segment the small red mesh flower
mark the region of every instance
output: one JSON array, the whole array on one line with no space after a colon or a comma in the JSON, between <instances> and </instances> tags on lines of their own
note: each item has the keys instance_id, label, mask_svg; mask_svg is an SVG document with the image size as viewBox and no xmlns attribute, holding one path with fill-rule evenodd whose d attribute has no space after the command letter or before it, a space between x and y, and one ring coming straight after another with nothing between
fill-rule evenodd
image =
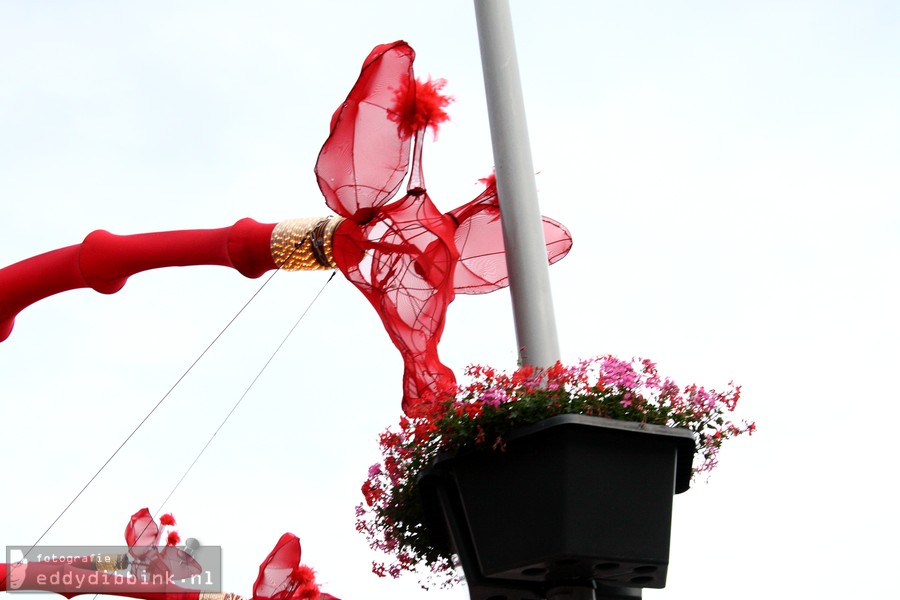
<instances>
[{"instance_id":1,"label":"small red mesh flower","mask_svg":"<svg viewBox=\"0 0 900 600\"><path fill-rule=\"evenodd\" d=\"M253 600L339 600L331 595L321 592L315 580L315 572L311 568L300 564L301 552L300 540L293 534L285 532L260 566L259 574L253 588Z\"/></svg>"},{"instance_id":2,"label":"small red mesh flower","mask_svg":"<svg viewBox=\"0 0 900 600\"><path fill-rule=\"evenodd\" d=\"M166 545L160 548L163 531L155 521L147 508L143 508L132 516L125 530L125 537L131 559L129 568L135 577L143 577L149 575L159 575L176 579L185 579L202 572L201 566L185 551L176 547L181 541L178 532L169 532L166 537ZM175 522L170 513L160 518L160 523L164 526L174 525Z\"/></svg>"}]
</instances>

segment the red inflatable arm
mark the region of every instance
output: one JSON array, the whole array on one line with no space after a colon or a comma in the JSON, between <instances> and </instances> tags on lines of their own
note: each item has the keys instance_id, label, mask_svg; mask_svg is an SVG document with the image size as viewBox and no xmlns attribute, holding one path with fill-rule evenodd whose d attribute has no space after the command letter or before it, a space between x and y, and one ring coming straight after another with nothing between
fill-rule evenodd
<instances>
[{"instance_id":1,"label":"red inflatable arm","mask_svg":"<svg viewBox=\"0 0 900 600\"><path fill-rule=\"evenodd\" d=\"M262 224L248 218L239 221L232 226L218 229L174 231L121 236L101 230L90 233L82 243L53 251L24 260L0 270L0 342L8 337L13 327L15 317L26 307L44 298L64 291L81 288L90 288L105 294L112 294L121 289L131 275L151 269L174 266L216 265L234 268L247 277L255 278L279 266L276 249L291 242L284 236L273 235L275 229L289 232L292 221L281 224ZM311 245L311 241L301 240L293 246L303 254L313 254L302 244ZM331 268L324 264L318 268Z\"/></svg>"}]
</instances>

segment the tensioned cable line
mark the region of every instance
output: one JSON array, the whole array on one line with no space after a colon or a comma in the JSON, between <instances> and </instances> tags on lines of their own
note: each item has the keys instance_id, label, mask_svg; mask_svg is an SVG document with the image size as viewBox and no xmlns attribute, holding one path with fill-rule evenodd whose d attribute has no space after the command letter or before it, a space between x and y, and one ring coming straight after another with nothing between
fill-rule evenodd
<instances>
[{"instance_id":1,"label":"tensioned cable line","mask_svg":"<svg viewBox=\"0 0 900 600\"><path fill-rule=\"evenodd\" d=\"M300 323L324 291L326 286L333 280L336 272L332 272L332 274L306 308L263 365L239 398L210 437L184 473L172 489L154 514L154 520L187 476L238 407L242 402L296 329Z\"/></svg>"},{"instance_id":2,"label":"tensioned cable line","mask_svg":"<svg viewBox=\"0 0 900 600\"><path fill-rule=\"evenodd\" d=\"M26 560L28 556L50 531L105 469L124 447L144 425L200 361L218 341L244 311L255 299L269 283L276 274L283 269L279 266L260 286L199 355L188 367L168 390L119 445L87 482L76 494L25 553L19 563ZM289 254L288 259L299 249L304 240L294 244L294 250ZM0 581L0 586L6 582L8 575ZM312 302L316 300L322 292L321 289ZM333 279L333 273L325 285ZM309 307L302 313L305 315Z\"/></svg>"},{"instance_id":3,"label":"tensioned cable line","mask_svg":"<svg viewBox=\"0 0 900 600\"><path fill-rule=\"evenodd\" d=\"M312 299L291 328L263 365L213 433L160 505L153 515L154 521L178 488L188 475L215 438L239 406L279 352L332 280L337 272L334 271L316 295ZM150 525L149 521L137 537L139 538ZM100 595L94 594L94 600Z\"/></svg>"}]
</instances>

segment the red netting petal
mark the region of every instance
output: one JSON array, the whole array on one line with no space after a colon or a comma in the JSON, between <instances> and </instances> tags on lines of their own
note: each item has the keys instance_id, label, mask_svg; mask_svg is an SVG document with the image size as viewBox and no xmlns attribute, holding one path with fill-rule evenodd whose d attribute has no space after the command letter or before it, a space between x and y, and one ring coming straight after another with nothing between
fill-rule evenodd
<instances>
[{"instance_id":1,"label":"red netting petal","mask_svg":"<svg viewBox=\"0 0 900 600\"><path fill-rule=\"evenodd\" d=\"M293 575L300 562L301 552L301 547L299 539L291 533L284 533L260 566L258 577L253 587L253 597L257 599L288 600L296 587Z\"/></svg>"},{"instance_id":2,"label":"red netting petal","mask_svg":"<svg viewBox=\"0 0 900 600\"><path fill-rule=\"evenodd\" d=\"M450 212L459 225L455 233L455 242L460 255L454 278L454 288L457 293L478 294L490 292L508 285L508 276L499 207L495 182L491 177L485 191L472 201ZM547 251L548 262L552 264L565 256L571 248L572 238L568 230L555 220L543 216L543 228Z\"/></svg>"},{"instance_id":3,"label":"red netting petal","mask_svg":"<svg viewBox=\"0 0 900 600\"><path fill-rule=\"evenodd\" d=\"M389 202L399 188L408 170L409 160L410 136L398 129L396 109L398 97L405 98L413 93L413 68L414 52L404 41L376 47L365 61L359 78L345 101L333 117L330 136L321 149L315 169L319 185L329 207L340 215L360 223L368 222L373 216L375 209Z\"/></svg>"},{"instance_id":4,"label":"red netting petal","mask_svg":"<svg viewBox=\"0 0 900 600\"><path fill-rule=\"evenodd\" d=\"M134 557L139 559L156 553L160 531L158 526L147 508L144 508L133 514L125 530L125 539L131 553Z\"/></svg>"},{"instance_id":5,"label":"red netting petal","mask_svg":"<svg viewBox=\"0 0 900 600\"><path fill-rule=\"evenodd\" d=\"M149 567L152 572L158 574L170 574L173 579L178 580L185 579L202 572L202 567L195 559L185 552L173 545L166 545L159 553L158 558L150 563Z\"/></svg>"}]
</instances>

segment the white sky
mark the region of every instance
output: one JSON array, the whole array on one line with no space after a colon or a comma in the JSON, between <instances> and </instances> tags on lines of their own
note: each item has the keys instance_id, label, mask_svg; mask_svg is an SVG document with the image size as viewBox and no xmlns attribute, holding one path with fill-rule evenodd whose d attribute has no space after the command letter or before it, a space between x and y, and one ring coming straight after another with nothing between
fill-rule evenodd
<instances>
[{"instance_id":1,"label":"white sky","mask_svg":"<svg viewBox=\"0 0 900 600\"><path fill-rule=\"evenodd\" d=\"M568 224L576 241L570 256L550 270L564 359L606 353L653 358L677 382L721 386L733 379L744 386L741 415L758 420L759 434L726 447L711 480L676 498L668 587L644 596L669 600L778 597L890 597L898 555L896 447L892 438L898 357L897 264L900 257L900 4L888 1L631 2L589 1L512 3L542 211ZM405 38L418 51L417 74L448 78L453 120L425 150L426 181L435 204L446 211L474 197L492 162L473 10L470 2L32 2L4 0L0 13L0 266L79 241L93 229L126 233L226 226L247 215L263 222L328 213L311 172L332 113L348 92L369 49L379 43ZM183 534L224 548L226 588L248 596L259 564L283 531L294 531L328 591L344 599L425 597L413 580L379 580L368 572L372 556L352 525L366 469L377 458L376 434L399 417L401 361L364 296L338 276L169 502ZM138 274L113 297L79 289L24 310L0 352L0 432L6 457L0 490L0 546L33 542L260 284L225 268L205 267ZM328 276L280 273L43 541L58 544L119 544L129 515L143 505L155 510ZM474 361L512 368L516 355L509 295L458 297L450 311L441 355L454 370ZM467 599L461 588L432 598Z\"/></svg>"}]
</instances>

